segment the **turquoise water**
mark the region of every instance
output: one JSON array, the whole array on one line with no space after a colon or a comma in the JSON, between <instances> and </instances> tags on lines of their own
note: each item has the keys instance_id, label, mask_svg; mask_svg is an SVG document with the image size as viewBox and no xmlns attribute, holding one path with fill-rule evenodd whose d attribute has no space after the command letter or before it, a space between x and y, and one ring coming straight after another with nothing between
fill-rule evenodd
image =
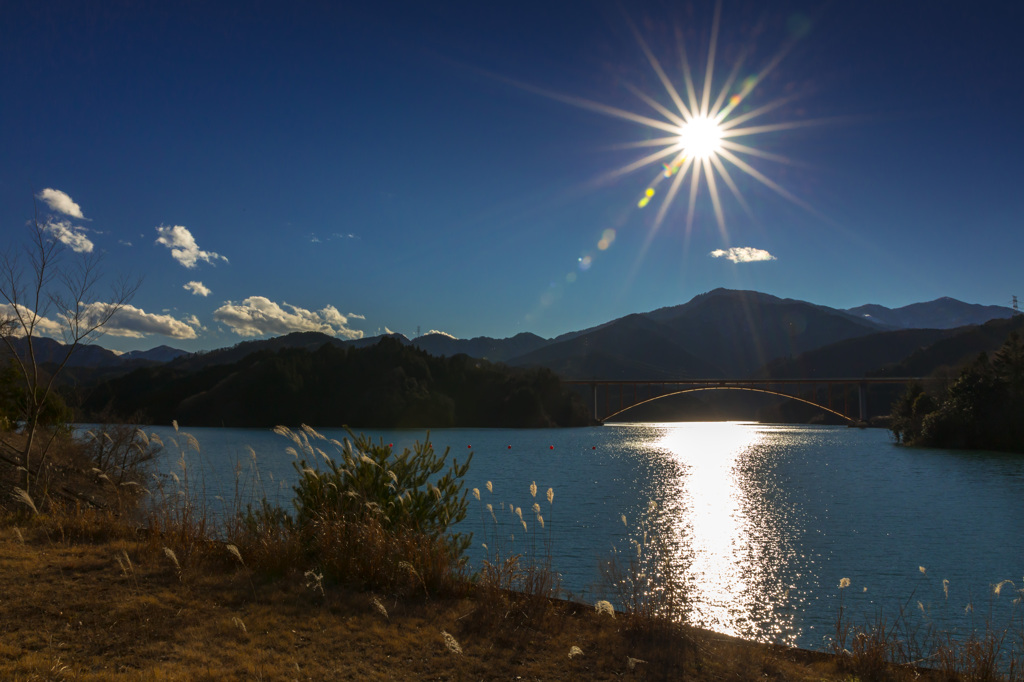
<instances>
[{"instance_id":1,"label":"turquoise water","mask_svg":"<svg viewBox=\"0 0 1024 682\"><path fill-rule=\"evenodd\" d=\"M987 615L999 622L1009 616L1016 588L1024 588L1024 550L1017 525L1024 517L1024 457L994 453L897 448L886 431L719 422L712 423L632 424L561 430L450 429L431 432L432 443L459 460L474 452L465 487L481 492L459 530L475 533L471 561L480 562L484 541L518 553L550 543L553 566L573 597L586 602L605 597L598 567L615 548L627 553L645 529L663 534L676 572L687 587L691 620L715 630L752 639L823 648L834 626L841 578L851 580L841 597L854 618L872 622L880 610L891 622L903 607L915 625L932 620L948 630L962 631ZM295 474L285 439L267 430L184 428L199 441L200 454L189 453L192 481L200 480L215 509L232 501L236 483L288 505ZM423 431L367 431L399 449L425 437ZM170 444L173 428L147 428ZM991 586L1006 579L1015 581L995 597ZM530 507L538 502L545 522L542 531ZM524 534L514 507L521 507L528 528ZM166 470L174 470L174 455L160 462ZM325 430L327 437L344 438L343 430ZM489 502L495 510L498 526L483 506ZM529 494L532 481L539 487L536 499ZM552 505L544 497L549 487L554 492Z\"/></svg>"}]
</instances>

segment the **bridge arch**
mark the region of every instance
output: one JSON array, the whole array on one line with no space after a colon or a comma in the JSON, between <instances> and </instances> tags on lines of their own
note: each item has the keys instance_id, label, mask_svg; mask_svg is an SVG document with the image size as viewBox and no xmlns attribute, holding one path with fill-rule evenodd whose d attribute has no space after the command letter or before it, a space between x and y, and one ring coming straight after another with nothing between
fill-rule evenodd
<instances>
[{"instance_id":1,"label":"bridge arch","mask_svg":"<svg viewBox=\"0 0 1024 682\"><path fill-rule=\"evenodd\" d=\"M720 386L708 385L688 388L655 396L639 401L610 414L604 417L601 421L606 421L641 405L669 397L693 392L717 390L747 391L767 394L792 399L812 406L841 418L849 424L854 425L858 423L855 419L822 404L787 393L769 389L746 386Z\"/></svg>"}]
</instances>

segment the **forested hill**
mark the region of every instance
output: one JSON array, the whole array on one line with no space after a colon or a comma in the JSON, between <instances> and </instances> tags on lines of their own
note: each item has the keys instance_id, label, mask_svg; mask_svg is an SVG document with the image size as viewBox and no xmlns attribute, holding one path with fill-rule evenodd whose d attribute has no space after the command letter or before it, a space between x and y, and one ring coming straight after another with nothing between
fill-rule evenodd
<instances>
[{"instance_id":1,"label":"forested hill","mask_svg":"<svg viewBox=\"0 0 1024 682\"><path fill-rule=\"evenodd\" d=\"M167 366L141 369L94 386L83 402L83 420L96 419L101 414L124 418L133 415L151 423L170 423L172 419L191 426L270 427L278 424L297 425L372 427L533 427L586 425L590 420L580 398L563 387L554 373L546 369L514 369L461 355L441 359L386 337L371 348L347 348L325 345L314 351L295 349L256 352L232 364L210 366L193 371Z\"/></svg>"}]
</instances>

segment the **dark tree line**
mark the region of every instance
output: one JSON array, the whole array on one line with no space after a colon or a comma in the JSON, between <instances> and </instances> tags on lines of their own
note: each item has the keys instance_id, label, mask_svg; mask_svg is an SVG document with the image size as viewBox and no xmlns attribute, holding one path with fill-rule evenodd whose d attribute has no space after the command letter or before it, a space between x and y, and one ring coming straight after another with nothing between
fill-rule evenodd
<instances>
[{"instance_id":1,"label":"dark tree line","mask_svg":"<svg viewBox=\"0 0 1024 682\"><path fill-rule=\"evenodd\" d=\"M1024 343L1016 332L1012 332L1002 346L991 358L985 352L963 370L942 395L932 396L919 385L910 386L893 407L890 427L899 442L914 445L954 448L1001 450L1024 452Z\"/></svg>"},{"instance_id":2,"label":"dark tree line","mask_svg":"<svg viewBox=\"0 0 1024 682\"><path fill-rule=\"evenodd\" d=\"M368 348L341 348L328 344L313 352L297 349L257 352L237 362L188 372L173 365L140 369L95 387L82 404L85 420L103 413L126 415L141 411L151 423L168 423L173 419L191 425L253 427L308 423L323 426L383 427L537 427L585 425L591 421L581 400L563 386L551 370L511 368L462 355L440 358L387 337Z\"/></svg>"}]
</instances>

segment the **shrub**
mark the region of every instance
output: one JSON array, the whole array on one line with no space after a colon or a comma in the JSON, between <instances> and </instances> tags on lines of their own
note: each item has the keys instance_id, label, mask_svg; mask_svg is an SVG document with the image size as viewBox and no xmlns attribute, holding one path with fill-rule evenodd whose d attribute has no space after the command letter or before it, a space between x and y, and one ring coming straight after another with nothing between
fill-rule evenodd
<instances>
[{"instance_id":1,"label":"shrub","mask_svg":"<svg viewBox=\"0 0 1024 682\"><path fill-rule=\"evenodd\" d=\"M299 477L295 490L296 526L308 558L336 579L384 589L407 587L442 589L453 585L452 579L464 565L464 555L472 536L448 531L450 526L465 519L467 506L462 479L468 470L472 455L463 463L447 464L448 451L436 453L428 439L396 454L391 447L351 433L341 442L323 436L307 425L297 432L281 426L274 430L294 442L289 451L299 459L295 464ZM321 446L331 446L336 457L329 456Z\"/></svg>"},{"instance_id":2,"label":"shrub","mask_svg":"<svg viewBox=\"0 0 1024 682\"><path fill-rule=\"evenodd\" d=\"M138 482L146 478L148 465L155 460L163 449L162 444L158 441L151 441L143 430L133 425L117 424L109 424L98 426L86 432L82 440L82 453L90 465L104 474L117 486L133 481Z\"/></svg>"}]
</instances>

